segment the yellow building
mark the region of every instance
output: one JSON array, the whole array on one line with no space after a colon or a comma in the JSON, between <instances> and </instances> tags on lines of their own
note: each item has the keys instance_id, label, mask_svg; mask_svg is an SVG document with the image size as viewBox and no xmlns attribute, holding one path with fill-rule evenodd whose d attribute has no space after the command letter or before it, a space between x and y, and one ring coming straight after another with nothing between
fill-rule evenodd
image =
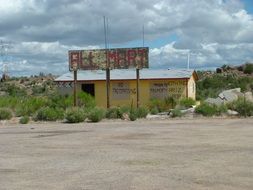
<instances>
[{"instance_id":1,"label":"yellow building","mask_svg":"<svg viewBox=\"0 0 253 190\"><path fill-rule=\"evenodd\" d=\"M196 84L195 82L198 78L196 72L193 70L160 70L142 69L140 72L139 93L140 101L140 105L143 106L147 105L151 99L163 99L167 97L174 97L176 100L184 97L189 97L195 99L196 93ZM110 106L135 105L137 104L137 90L136 73L135 69L127 69L115 70L110 71ZM87 70L83 71L78 71L77 76L77 87L78 91L84 91L94 96L97 105L106 108L107 104L106 87L106 73L102 70L90 71ZM57 78L55 81L61 94L73 94L73 73L69 72Z\"/></svg>"}]
</instances>

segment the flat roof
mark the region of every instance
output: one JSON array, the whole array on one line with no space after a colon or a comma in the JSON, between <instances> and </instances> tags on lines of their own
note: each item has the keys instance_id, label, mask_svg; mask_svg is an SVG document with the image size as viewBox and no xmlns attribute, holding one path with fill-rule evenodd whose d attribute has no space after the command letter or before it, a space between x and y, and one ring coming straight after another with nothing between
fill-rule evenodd
<instances>
[{"instance_id":1,"label":"flat roof","mask_svg":"<svg viewBox=\"0 0 253 190\"><path fill-rule=\"evenodd\" d=\"M141 69L140 72L140 80L155 79L175 79L190 78L193 74L195 71L191 69L187 70L188 69L168 69L170 70L162 69ZM106 80L106 71L104 70L81 70L77 72L77 80L79 81L83 81ZM136 70L134 69L115 69L110 71L110 80L132 80L136 79ZM68 72L55 79L56 82L67 81L73 81L73 72Z\"/></svg>"}]
</instances>

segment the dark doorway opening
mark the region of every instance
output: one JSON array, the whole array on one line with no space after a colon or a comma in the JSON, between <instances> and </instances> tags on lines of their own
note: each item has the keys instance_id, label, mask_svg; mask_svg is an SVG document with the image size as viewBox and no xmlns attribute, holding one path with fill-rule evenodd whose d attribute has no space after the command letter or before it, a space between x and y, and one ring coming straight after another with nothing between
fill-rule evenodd
<instances>
[{"instance_id":1,"label":"dark doorway opening","mask_svg":"<svg viewBox=\"0 0 253 190\"><path fill-rule=\"evenodd\" d=\"M93 84L82 84L82 91L83 91L93 96L95 96L95 90L94 86L96 85Z\"/></svg>"}]
</instances>

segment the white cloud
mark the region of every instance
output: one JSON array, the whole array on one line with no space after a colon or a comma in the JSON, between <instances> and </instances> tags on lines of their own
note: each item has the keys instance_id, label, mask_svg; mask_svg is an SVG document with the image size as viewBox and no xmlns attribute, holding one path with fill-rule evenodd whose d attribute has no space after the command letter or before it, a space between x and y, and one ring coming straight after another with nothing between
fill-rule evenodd
<instances>
[{"instance_id":1,"label":"white cloud","mask_svg":"<svg viewBox=\"0 0 253 190\"><path fill-rule=\"evenodd\" d=\"M62 72L67 71L67 51L70 49L93 48L103 47L104 40L103 31L103 16L105 15L109 18L110 42L115 46L140 39L142 25L145 24L145 34L146 44L154 46L151 42L158 38L161 39L172 34L177 36L174 42L168 41L161 44L168 44L161 47L158 46L150 50L150 65L155 68L162 67L185 67L187 60L187 52L191 51L191 59L192 67L213 67L228 63L235 64L240 64L246 61L253 60L252 48L253 40L253 16L246 11L243 6L243 2L238 0L201 0L129 0L123 1L113 0L109 1L97 0L8 0L10 1L0 0L0 39L9 40L14 41L13 57L13 62L17 61L18 67L13 66L13 73L17 67L20 70L31 68L31 73L41 69L46 72ZM21 65L22 60L27 60L26 64ZM58 67L61 65L66 66L65 70Z\"/></svg>"}]
</instances>

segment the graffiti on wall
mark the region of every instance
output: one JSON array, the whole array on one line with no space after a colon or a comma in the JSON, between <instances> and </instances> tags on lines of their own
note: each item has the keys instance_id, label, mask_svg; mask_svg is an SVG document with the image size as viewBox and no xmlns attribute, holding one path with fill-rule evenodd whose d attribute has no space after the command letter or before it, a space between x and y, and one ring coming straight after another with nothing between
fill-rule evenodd
<instances>
[{"instance_id":1,"label":"graffiti on wall","mask_svg":"<svg viewBox=\"0 0 253 190\"><path fill-rule=\"evenodd\" d=\"M127 82L119 82L117 83L112 83L112 98L115 100L119 100L130 99L130 95L135 94L136 94L136 90L135 88L131 88L129 87L129 83Z\"/></svg>"},{"instance_id":2,"label":"graffiti on wall","mask_svg":"<svg viewBox=\"0 0 253 190\"><path fill-rule=\"evenodd\" d=\"M112 69L120 69L137 68L135 67L142 68L147 68L149 67L148 58L149 48L145 47L140 47L142 48L120 48L110 49L106 50L106 49L83 50L75 50L69 51L69 67L71 71L73 68L73 64L77 64L78 65L78 69L85 70L105 69L108 63L108 67Z\"/></svg>"},{"instance_id":3,"label":"graffiti on wall","mask_svg":"<svg viewBox=\"0 0 253 190\"><path fill-rule=\"evenodd\" d=\"M173 98L179 99L183 95L185 91L186 83L185 81L170 81L166 82L152 82L150 85L150 98L161 99L163 99L167 97L175 97Z\"/></svg>"}]
</instances>

